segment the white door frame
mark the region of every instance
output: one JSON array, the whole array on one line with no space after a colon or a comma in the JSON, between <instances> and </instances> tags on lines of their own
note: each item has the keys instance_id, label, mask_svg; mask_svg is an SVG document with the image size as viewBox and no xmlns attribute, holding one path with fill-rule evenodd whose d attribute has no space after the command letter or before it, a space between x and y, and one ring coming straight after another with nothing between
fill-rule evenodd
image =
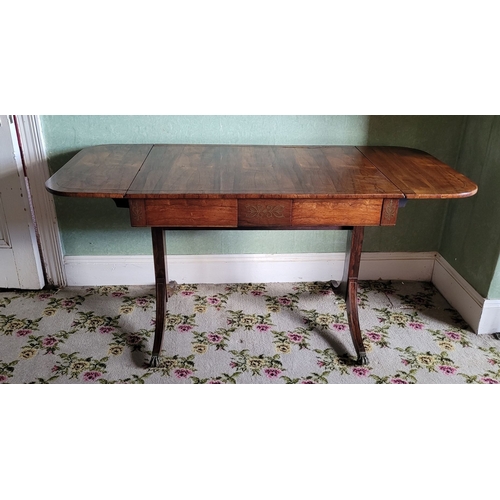
<instances>
[{"instance_id":1,"label":"white door frame","mask_svg":"<svg viewBox=\"0 0 500 500\"><path fill-rule=\"evenodd\" d=\"M15 117L24 166L29 188L38 236L41 257L46 277L47 284L57 286L66 286L66 276L64 266L62 246L53 197L45 188L45 183L50 175L40 121L38 115L15 115Z\"/></svg>"}]
</instances>

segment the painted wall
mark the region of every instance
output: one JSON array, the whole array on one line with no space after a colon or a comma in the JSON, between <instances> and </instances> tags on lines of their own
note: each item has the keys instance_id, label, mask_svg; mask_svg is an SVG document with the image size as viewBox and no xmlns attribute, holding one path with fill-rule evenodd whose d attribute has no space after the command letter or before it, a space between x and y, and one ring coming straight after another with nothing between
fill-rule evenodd
<instances>
[{"instance_id":1,"label":"painted wall","mask_svg":"<svg viewBox=\"0 0 500 500\"><path fill-rule=\"evenodd\" d=\"M55 171L81 149L88 146L107 143L198 143L308 145L399 145L422 149L454 167L466 118L458 116L41 116L43 133L51 170ZM127 210L116 208L112 200L84 199L55 197L57 211L65 255L134 255L151 253L149 229L130 228ZM345 231L168 231L167 236L168 251L173 254L210 254L336 252L345 251ZM436 251L439 247L448 201L411 201L400 213L397 226L389 228L366 228L364 251Z\"/></svg>"},{"instance_id":2,"label":"painted wall","mask_svg":"<svg viewBox=\"0 0 500 500\"><path fill-rule=\"evenodd\" d=\"M445 221L443 235L440 247L440 253L482 296L491 299L500 299L500 198L499 194L500 186L500 116L471 116L466 119L456 167L477 183L479 187L478 194L468 199L450 201Z\"/></svg>"},{"instance_id":3,"label":"painted wall","mask_svg":"<svg viewBox=\"0 0 500 500\"><path fill-rule=\"evenodd\" d=\"M500 299L500 255L499 258L490 286L488 293L488 298L493 299Z\"/></svg>"}]
</instances>

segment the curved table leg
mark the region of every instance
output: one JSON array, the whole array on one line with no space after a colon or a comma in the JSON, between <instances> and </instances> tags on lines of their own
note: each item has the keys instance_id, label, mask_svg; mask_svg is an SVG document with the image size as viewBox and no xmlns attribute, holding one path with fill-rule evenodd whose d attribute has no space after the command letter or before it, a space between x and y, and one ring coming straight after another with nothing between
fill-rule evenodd
<instances>
[{"instance_id":1,"label":"curved table leg","mask_svg":"<svg viewBox=\"0 0 500 500\"><path fill-rule=\"evenodd\" d=\"M153 253L155 274L156 296L156 313L155 334L152 355L149 367L157 367L159 363L159 358L162 342L165 322L165 318L167 299L167 271L165 261L165 249L164 232L162 228L152 227L152 237Z\"/></svg>"},{"instance_id":2,"label":"curved table leg","mask_svg":"<svg viewBox=\"0 0 500 500\"><path fill-rule=\"evenodd\" d=\"M346 301L349 326L352 339L357 355L357 364L362 365L368 364L368 360L363 343L359 321L357 294L359 269L361 254L364 232L364 227L353 227L349 233L347 241L346 256L344 267L344 274L340 289L343 294Z\"/></svg>"}]
</instances>

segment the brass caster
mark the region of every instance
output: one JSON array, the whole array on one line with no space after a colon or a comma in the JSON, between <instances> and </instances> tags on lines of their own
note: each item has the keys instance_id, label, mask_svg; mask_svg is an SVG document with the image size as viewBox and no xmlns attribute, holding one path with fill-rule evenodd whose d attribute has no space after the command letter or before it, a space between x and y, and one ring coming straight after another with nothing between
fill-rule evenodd
<instances>
[{"instance_id":1,"label":"brass caster","mask_svg":"<svg viewBox=\"0 0 500 500\"><path fill-rule=\"evenodd\" d=\"M359 355L356 361L356 364L361 366L366 365L370 364L369 363L368 356L367 358L366 354L362 354L364 355Z\"/></svg>"}]
</instances>

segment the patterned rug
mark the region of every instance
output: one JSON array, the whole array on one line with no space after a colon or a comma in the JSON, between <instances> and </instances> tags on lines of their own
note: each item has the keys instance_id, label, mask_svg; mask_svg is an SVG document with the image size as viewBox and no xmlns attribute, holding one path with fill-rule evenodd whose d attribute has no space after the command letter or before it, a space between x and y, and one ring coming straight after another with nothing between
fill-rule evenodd
<instances>
[{"instance_id":1,"label":"patterned rug","mask_svg":"<svg viewBox=\"0 0 500 500\"><path fill-rule=\"evenodd\" d=\"M359 302L361 327L370 363L366 367L354 364L355 354L348 327L344 301L334 292L328 283L288 283L209 285L180 285L169 300L162 354L159 368L147 368L153 342L155 301L153 287L123 286L84 288L67 288L51 291L0 291L0 383L15 384L86 384L90 383L211 384L328 384L500 384L500 343L492 335L475 335L432 284L420 282L360 281Z\"/></svg>"}]
</instances>

